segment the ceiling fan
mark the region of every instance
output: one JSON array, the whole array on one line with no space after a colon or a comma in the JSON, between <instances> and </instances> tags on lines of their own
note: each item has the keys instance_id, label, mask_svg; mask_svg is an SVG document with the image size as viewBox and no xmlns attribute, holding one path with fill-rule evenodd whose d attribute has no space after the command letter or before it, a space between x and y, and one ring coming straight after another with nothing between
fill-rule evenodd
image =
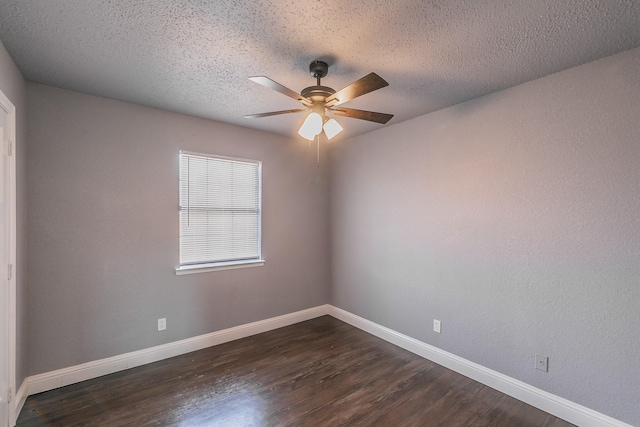
<instances>
[{"instance_id":1,"label":"ceiling fan","mask_svg":"<svg viewBox=\"0 0 640 427\"><path fill-rule=\"evenodd\" d=\"M326 62L316 60L311 63L309 69L311 75L317 80L317 84L303 89L300 94L264 76L248 77L252 81L290 97L302 103L306 108L270 112L243 116L247 118L259 118L290 113L309 112L309 114L298 132L303 137L311 141L324 130L326 137L331 139L343 130L336 120L327 117L327 113L385 124L394 116L383 113L340 107L339 106L357 97L382 88L388 86L387 82L375 73L371 73L338 91L326 86L321 86L321 81L328 73L328 66Z\"/></svg>"}]
</instances>

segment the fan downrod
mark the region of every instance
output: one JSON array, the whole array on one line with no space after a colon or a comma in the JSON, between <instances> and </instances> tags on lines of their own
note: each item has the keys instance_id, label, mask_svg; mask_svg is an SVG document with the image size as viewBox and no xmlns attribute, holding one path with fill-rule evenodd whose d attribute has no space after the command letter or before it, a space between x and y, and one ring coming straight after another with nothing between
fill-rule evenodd
<instances>
[{"instance_id":1,"label":"fan downrod","mask_svg":"<svg viewBox=\"0 0 640 427\"><path fill-rule=\"evenodd\" d=\"M312 62L309 67L310 74L317 79L317 84L306 88L301 91L301 95L315 103L324 102L326 98L327 98L335 93L335 89L321 85L320 79L324 77L328 74L328 64L325 62L316 60Z\"/></svg>"}]
</instances>

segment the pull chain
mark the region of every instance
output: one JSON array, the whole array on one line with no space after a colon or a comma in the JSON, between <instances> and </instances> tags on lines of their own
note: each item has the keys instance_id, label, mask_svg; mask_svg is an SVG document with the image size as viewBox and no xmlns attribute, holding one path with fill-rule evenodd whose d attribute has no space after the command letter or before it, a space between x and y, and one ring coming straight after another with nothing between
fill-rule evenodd
<instances>
[{"instance_id":1,"label":"pull chain","mask_svg":"<svg viewBox=\"0 0 640 427\"><path fill-rule=\"evenodd\" d=\"M317 138L317 167L319 167L320 157L320 137L318 133Z\"/></svg>"}]
</instances>

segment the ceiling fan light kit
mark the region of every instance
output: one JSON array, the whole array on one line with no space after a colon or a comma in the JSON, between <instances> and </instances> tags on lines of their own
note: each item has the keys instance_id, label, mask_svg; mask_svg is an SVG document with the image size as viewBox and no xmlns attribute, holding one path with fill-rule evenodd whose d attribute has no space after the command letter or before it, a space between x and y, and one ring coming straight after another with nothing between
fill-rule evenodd
<instances>
[{"instance_id":1,"label":"ceiling fan light kit","mask_svg":"<svg viewBox=\"0 0 640 427\"><path fill-rule=\"evenodd\" d=\"M306 139L312 140L318 135L322 132L323 125L322 124L323 120L320 114L316 112L311 112L307 117L297 133Z\"/></svg>"},{"instance_id":2,"label":"ceiling fan light kit","mask_svg":"<svg viewBox=\"0 0 640 427\"><path fill-rule=\"evenodd\" d=\"M342 126L333 118L327 117L327 113L385 124L394 116L390 114L380 113L340 107L336 107L357 97L384 87L388 86L387 82L375 73L371 73L344 88L337 92L332 88L321 85L321 81L328 73L328 64L322 61L313 61L309 68L310 74L315 78L317 84L303 89L300 94L264 76L249 77L249 79L270 89L277 91L302 103L307 108L246 115L245 118L258 118L290 113L305 112L309 113L298 132L300 136L310 141L316 138L323 132L329 141L343 130Z\"/></svg>"},{"instance_id":3,"label":"ceiling fan light kit","mask_svg":"<svg viewBox=\"0 0 640 427\"><path fill-rule=\"evenodd\" d=\"M343 129L341 125L334 119L327 119L323 126L324 132L327 137L328 140L330 140L335 136L340 133Z\"/></svg>"}]
</instances>

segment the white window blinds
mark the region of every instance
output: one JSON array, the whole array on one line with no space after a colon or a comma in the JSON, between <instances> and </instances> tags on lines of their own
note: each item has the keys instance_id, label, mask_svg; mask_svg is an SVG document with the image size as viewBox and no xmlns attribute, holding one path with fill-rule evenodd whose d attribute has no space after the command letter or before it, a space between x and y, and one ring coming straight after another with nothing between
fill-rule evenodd
<instances>
[{"instance_id":1,"label":"white window blinds","mask_svg":"<svg viewBox=\"0 0 640 427\"><path fill-rule=\"evenodd\" d=\"M220 263L249 260L257 260L261 258L260 228L261 224L261 162L257 161L211 156L180 151L180 266Z\"/></svg>"}]
</instances>

